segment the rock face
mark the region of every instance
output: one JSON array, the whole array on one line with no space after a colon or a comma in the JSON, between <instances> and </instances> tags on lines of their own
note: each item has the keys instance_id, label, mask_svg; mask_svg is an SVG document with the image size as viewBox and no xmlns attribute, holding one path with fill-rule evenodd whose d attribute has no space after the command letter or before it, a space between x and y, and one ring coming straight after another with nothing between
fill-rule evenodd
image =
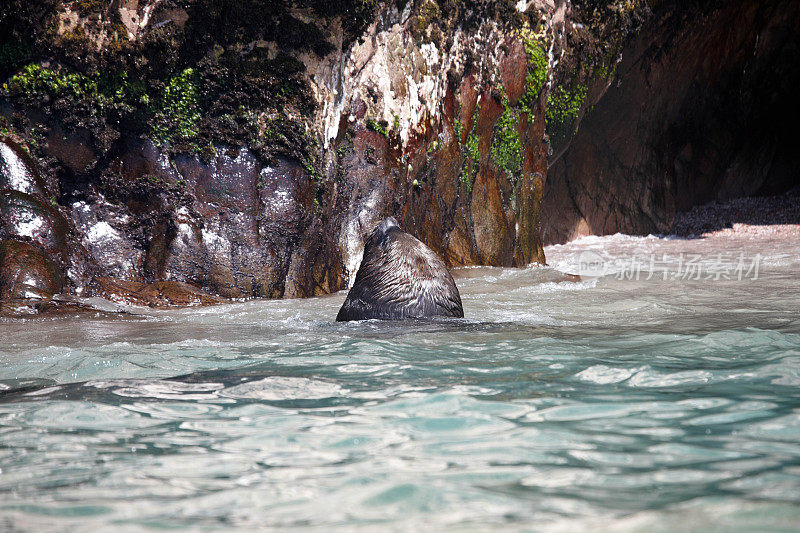
<instances>
[{"instance_id":1,"label":"rock face","mask_svg":"<svg viewBox=\"0 0 800 533\"><path fill-rule=\"evenodd\" d=\"M378 96L376 106L390 116L420 116L424 119L414 126L398 121L394 130L383 116L368 121L382 120L386 125L369 121L366 128L357 125L358 110L354 116L355 126L348 126L337 149L342 152L338 204L346 202L339 241L348 275L354 275L366 231L388 215L396 215L407 230L417 236L454 266L477 264L512 266L544 261L535 215L538 210L546 166L546 145L543 140L543 121L533 121L542 104L538 99L528 115L515 108L523 94L527 61L521 40L510 40L498 59L485 59L487 63L505 65L495 83L489 85L472 73L456 84L441 80L441 108L435 112L398 97L387 103ZM350 98L355 109L366 105L361 98L369 99L369 89L382 82L381 77L390 64L391 58L371 56L364 65L356 64L362 78ZM404 84L415 75L399 76L400 86L389 89L393 94L411 91ZM503 155L514 160L501 167L496 153L502 150L514 153ZM449 64L441 60L430 67L446 71ZM375 175L385 177L376 183ZM401 105L396 111L390 105Z\"/></svg>"},{"instance_id":2,"label":"rock face","mask_svg":"<svg viewBox=\"0 0 800 533\"><path fill-rule=\"evenodd\" d=\"M544 262L538 219L547 165L544 107L554 7L546 2L343 2L241 3L207 0L183 3L148 1L117 3L97 17L93 5L55 1L37 7L17 1L0 11L0 23L21 51L0 67L4 80L0 110L11 137L28 143L44 169L37 189L8 191L2 208L9 213L2 238L33 245L55 270L46 291L106 295L130 302L160 304L192 300L188 297L164 297L163 282L228 298L309 296L337 291L353 283L368 230L390 214L452 266L479 264L518 266ZM42 221L26 225L14 211Z\"/></svg>"},{"instance_id":3,"label":"rock face","mask_svg":"<svg viewBox=\"0 0 800 533\"><path fill-rule=\"evenodd\" d=\"M19 145L7 140L0 140L0 300L4 307L25 308L29 300L48 298L61 291L64 285L64 275L69 255L66 227L66 221L59 211L46 199L43 183L31 159Z\"/></svg>"},{"instance_id":4,"label":"rock face","mask_svg":"<svg viewBox=\"0 0 800 533\"><path fill-rule=\"evenodd\" d=\"M342 269L334 239L325 234L315 215L313 182L305 171L287 160L263 168L247 149L219 150L207 164L196 157L180 156L170 159L150 141L132 141L111 158L98 186L90 185L61 207L47 191L34 162L21 147L10 140L0 140L0 294L3 300L39 298L47 299L63 291L81 294L100 294L133 304L182 305L220 301L197 289L201 288L224 297L290 297L329 293L341 287Z\"/></svg>"},{"instance_id":5,"label":"rock face","mask_svg":"<svg viewBox=\"0 0 800 533\"><path fill-rule=\"evenodd\" d=\"M97 294L128 303L160 307L172 305L203 305L224 300L206 293L196 287L174 280L145 283L141 273L157 252L158 238L147 239L153 248L142 251L135 240L149 224L147 218L165 199L156 195L146 201L144 195L127 203L109 202L99 195L90 202L80 201L73 203L69 209L58 204L42 179L32 158L16 143L9 139L0 139L0 259L0 300L3 314L33 314L48 307L52 298L62 293L84 295ZM151 229L155 235L162 235L164 229L156 226Z\"/></svg>"},{"instance_id":6,"label":"rock face","mask_svg":"<svg viewBox=\"0 0 800 533\"><path fill-rule=\"evenodd\" d=\"M800 4L776 0L765 2L734 1L710 3L660 2L638 36L624 50L615 81L585 117L566 152L551 162L541 215L544 242L561 243L581 235L623 233L665 233L670 230L675 213L714 200L782 192L799 183L800 162L793 135L800 116L800 104L795 94L800 78Z\"/></svg>"},{"instance_id":7,"label":"rock face","mask_svg":"<svg viewBox=\"0 0 800 533\"><path fill-rule=\"evenodd\" d=\"M338 291L353 283L368 231L388 215L442 258L448 267L467 265L522 266L545 261L543 245L589 233L666 232L676 211L715 198L778 192L796 183L798 157L788 134L797 121L799 6L787 0L706 2L508 1L359 0L264 2L253 0L143 0L112 3L10 0L0 7L0 129L2 136L0 199L4 299L57 294L102 294L130 302L163 305L211 302L214 298L301 297Z\"/></svg>"}]
</instances>

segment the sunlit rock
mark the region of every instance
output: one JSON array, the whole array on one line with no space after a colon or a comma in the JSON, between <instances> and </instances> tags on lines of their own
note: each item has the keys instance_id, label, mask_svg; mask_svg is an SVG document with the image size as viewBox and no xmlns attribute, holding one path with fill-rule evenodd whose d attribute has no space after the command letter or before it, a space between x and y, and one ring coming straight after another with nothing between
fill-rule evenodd
<instances>
[{"instance_id":1,"label":"sunlit rock","mask_svg":"<svg viewBox=\"0 0 800 533\"><path fill-rule=\"evenodd\" d=\"M43 193L41 180L29 155L16 143L7 139L0 139L0 190L11 190L27 194L39 194Z\"/></svg>"}]
</instances>

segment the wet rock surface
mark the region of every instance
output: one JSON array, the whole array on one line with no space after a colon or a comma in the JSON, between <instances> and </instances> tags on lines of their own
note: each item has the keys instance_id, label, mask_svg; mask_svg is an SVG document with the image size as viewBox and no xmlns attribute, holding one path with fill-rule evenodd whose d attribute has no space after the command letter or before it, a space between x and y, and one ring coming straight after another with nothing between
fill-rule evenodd
<instances>
[{"instance_id":1,"label":"wet rock surface","mask_svg":"<svg viewBox=\"0 0 800 533\"><path fill-rule=\"evenodd\" d=\"M48 299L63 289L65 282L65 268L69 260L66 221L56 207L46 200L44 187L36 167L26 152L12 140L0 139L0 298L3 313L17 313L28 314L36 312L34 303L39 300Z\"/></svg>"},{"instance_id":2,"label":"wet rock surface","mask_svg":"<svg viewBox=\"0 0 800 533\"><path fill-rule=\"evenodd\" d=\"M49 259L46 251L32 244L11 239L7 239L0 243L0 299L4 300L15 299L45 299L50 298L62 290L63 284L62 274L55 263Z\"/></svg>"},{"instance_id":3,"label":"wet rock surface","mask_svg":"<svg viewBox=\"0 0 800 533\"><path fill-rule=\"evenodd\" d=\"M780 193L798 184L800 161L794 148L794 130L800 117L796 88L800 80L800 37L800 7L796 2L776 1L766 2L660 3L636 39L624 50L617 77L584 120L566 152L551 163L541 212L544 243L560 243L582 235L623 233L642 234L668 232L676 212L689 210L692 206L744 196Z\"/></svg>"},{"instance_id":4,"label":"wet rock surface","mask_svg":"<svg viewBox=\"0 0 800 533\"><path fill-rule=\"evenodd\" d=\"M36 164L27 152L16 142L8 138L0 139L0 190L15 191L27 194L42 194L45 187L36 169Z\"/></svg>"},{"instance_id":5,"label":"wet rock surface","mask_svg":"<svg viewBox=\"0 0 800 533\"><path fill-rule=\"evenodd\" d=\"M146 283L108 278L98 278L97 283L101 287L103 296L113 301L131 305L147 306L157 308L180 306L198 306L215 304L223 302L227 299L203 291L192 285L175 281L161 281Z\"/></svg>"},{"instance_id":6,"label":"wet rock surface","mask_svg":"<svg viewBox=\"0 0 800 533\"><path fill-rule=\"evenodd\" d=\"M160 205L164 199L158 196L145 200L146 194L137 199L135 193L126 197L126 202L111 202L95 190L86 199L72 203L70 211L59 205L42 180L36 164L20 145L9 139L1 139L0 144L0 299L3 315L26 316L46 312L72 311L90 307L78 301L63 300L61 294L98 295L143 305L157 306L176 305L204 305L222 300L186 283L168 281L152 284L144 283L149 247L141 229L142 216L152 211L151 203ZM162 233L157 228L152 232L156 241Z\"/></svg>"},{"instance_id":7,"label":"wet rock surface","mask_svg":"<svg viewBox=\"0 0 800 533\"><path fill-rule=\"evenodd\" d=\"M175 166L185 183L185 193L191 201L176 211L176 234L164 251L164 278L198 283L225 297L281 297L307 296L338 290L338 281L326 272L325 262L339 263L333 241L322 233L312 177L295 163L280 159L270 165L263 166L246 148L229 150L219 149L209 165L196 158L176 158ZM312 249L300 258L297 251L303 245Z\"/></svg>"}]
</instances>

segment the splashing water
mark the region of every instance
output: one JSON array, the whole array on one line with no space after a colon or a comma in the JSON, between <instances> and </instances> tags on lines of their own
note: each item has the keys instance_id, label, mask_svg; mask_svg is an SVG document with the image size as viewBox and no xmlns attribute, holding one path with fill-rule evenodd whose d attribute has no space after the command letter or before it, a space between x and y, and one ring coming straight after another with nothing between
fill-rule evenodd
<instances>
[{"instance_id":1,"label":"splashing water","mask_svg":"<svg viewBox=\"0 0 800 533\"><path fill-rule=\"evenodd\" d=\"M307 300L255 301L199 309L0 322L0 530L197 527L210 530L253 529L288 526L324 530L508 529L641 531L794 529L800 525L800 282L800 239L671 239L616 236L586 239L546 250L552 266L569 273L599 268L602 276L564 283L553 269L468 268L455 271L467 318L462 321L333 323L345 293Z\"/></svg>"}]
</instances>

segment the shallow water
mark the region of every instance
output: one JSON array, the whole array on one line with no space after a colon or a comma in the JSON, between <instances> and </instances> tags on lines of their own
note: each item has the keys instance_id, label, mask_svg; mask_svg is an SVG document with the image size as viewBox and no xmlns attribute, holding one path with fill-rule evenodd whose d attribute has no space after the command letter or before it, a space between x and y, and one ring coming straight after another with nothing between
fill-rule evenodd
<instances>
[{"instance_id":1,"label":"shallow water","mask_svg":"<svg viewBox=\"0 0 800 533\"><path fill-rule=\"evenodd\" d=\"M245 302L215 307L164 312L135 308L132 314L0 322L0 530L141 529L176 527L228 530L289 526L321 530L484 530L502 525L511 530L577 531L800 530L800 239L669 239L614 236L547 248L549 264L562 271L596 274L577 282L559 282L555 269L470 268L455 272L467 315L464 321L332 323L345 294L306 300Z\"/></svg>"}]
</instances>

